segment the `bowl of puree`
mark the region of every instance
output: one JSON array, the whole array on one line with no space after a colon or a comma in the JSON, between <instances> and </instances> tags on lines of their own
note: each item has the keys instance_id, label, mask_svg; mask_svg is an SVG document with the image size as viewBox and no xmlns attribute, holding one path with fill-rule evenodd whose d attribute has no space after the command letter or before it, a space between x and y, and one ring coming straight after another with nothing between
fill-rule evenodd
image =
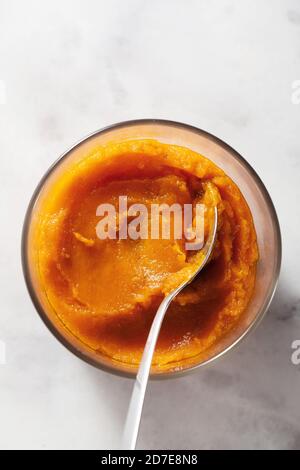
<instances>
[{"instance_id":1,"label":"bowl of puree","mask_svg":"<svg viewBox=\"0 0 300 470\"><path fill-rule=\"evenodd\" d=\"M152 364L151 377L174 377L208 364L230 350L256 326L267 310L275 290L281 263L281 238L277 216L269 194L255 171L233 148L209 133L188 125L170 121L147 119L119 123L96 132L76 144L59 158L46 173L37 187L29 204L23 228L22 257L24 275L31 298L43 321L62 344L86 362L112 373L133 377L136 373L153 317L164 296L187 276L193 262L183 240L171 234L168 238L128 238L120 236L120 221L124 214L120 207L120 196L126 196L127 204L140 204L149 209L154 205L194 205L199 202L205 207L204 234L209 232L210 210L217 206L218 214L217 238L210 261L197 278L179 294L170 306L162 326ZM96 209L102 204L116 207L114 236L106 239L98 237L99 215Z\"/></svg>"}]
</instances>

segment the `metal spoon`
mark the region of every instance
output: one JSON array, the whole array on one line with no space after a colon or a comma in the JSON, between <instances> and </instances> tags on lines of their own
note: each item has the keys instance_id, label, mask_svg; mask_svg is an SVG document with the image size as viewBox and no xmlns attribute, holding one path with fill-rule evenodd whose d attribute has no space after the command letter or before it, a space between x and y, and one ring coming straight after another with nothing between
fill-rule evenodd
<instances>
[{"instance_id":1,"label":"metal spoon","mask_svg":"<svg viewBox=\"0 0 300 470\"><path fill-rule=\"evenodd\" d=\"M212 252L216 237L218 215L216 206L214 209L214 220L210 230L209 236L203 249L204 259L188 280L183 283L164 298L158 309L153 321L147 340L139 367L130 402L125 425L122 442L122 450L133 450L135 449L139 428L146 389L147 385L153 356L157 340L164 317L171 302L187 285L191 283L204 267L208 261Z\"/></svg>"}]
</instances>

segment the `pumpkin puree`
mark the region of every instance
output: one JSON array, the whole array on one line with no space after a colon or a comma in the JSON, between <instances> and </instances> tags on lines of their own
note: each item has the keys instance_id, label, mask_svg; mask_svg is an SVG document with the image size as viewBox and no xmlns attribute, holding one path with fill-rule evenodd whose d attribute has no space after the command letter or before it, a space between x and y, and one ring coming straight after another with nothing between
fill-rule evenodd
<instances>
[{"instance_id":1,"label":"pumpkin puree","mask_svg":"<svg viewBox=\"0 0 300 470\"><path fill-rule=\"evenodd\" d=\"M195 253L185 251L184 240L165 240L99 239L96 234L96 227L99 220L95 212L100 203L110 203L118 207L119 195L128 195L128 204L142 203L149 207L153 203L181 204L201 202L206 205L205 233L208 233L213 205L218 207L218 226L217 239L211 260L195 281L175 299L169 309L162 327L154 357L154 367L160 370L169 370L180 366L181 361L189 359L196 363L202 355L236 324L245 310L253 292L258 254L255 229L249 208L239 189L223 171L206 158L186 148L150 140L137 140L111 144L93 149L76 163L66 167L50 186L38 213L38 234L33 245L38 254L39 283L56 314L67 329L88 347L107 357L128 364L138 364L153 317L164 295L181 282L199 262Z\"/></svg>"}]
</instances>

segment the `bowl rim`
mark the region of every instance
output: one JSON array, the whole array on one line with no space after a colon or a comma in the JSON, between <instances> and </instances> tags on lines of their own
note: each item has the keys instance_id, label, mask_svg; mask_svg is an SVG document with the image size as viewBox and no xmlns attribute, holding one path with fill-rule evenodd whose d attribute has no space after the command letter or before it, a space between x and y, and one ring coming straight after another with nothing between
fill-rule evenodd
<instances>
[{"instance_id":1,"label":"bowl rim","mask_svg":"<svg viewBox=\"0 0 300 470\"><path fill-rule=\"evenodd\" d=\"M272 282L269 288L263 304L253 320L238 338L232 343L212 357L206 360L185 369L154 373L149 374L151 379L160 379L175 378L183 376L209 365L233 349L255 329L264 317L274 296L278 282L280 272L282 255L282 241L280 227L276 211L272 200L263 182L256 172L244 157L243 157L227 143L209 132L191 125L166 119L145 118L123 121L103 127L89 134L70 147L56 159L44 174L36 187L30 200L26 211L22 229L21 244L21 256L22 268L26 286L30 297L36 310L43 322L60 343L79 358L85 362L103 371L119 376L130 378L135 378L137 373L119 369L113 365L104 364L92 358L72 344L58 331L45 312L34 290L29 267L28 252L27 248L28 244L28 235L34 206L45 183L56 167L66 159L70 153L96 136L107 133L116 129L124 128L139 125L158 125L179 128L198 134L217 144L226 150L244 166L248 172L256 182L260 189L268 207L272 219L274 232L277 240L276 265Z\"/></svg>"}]
</instances>

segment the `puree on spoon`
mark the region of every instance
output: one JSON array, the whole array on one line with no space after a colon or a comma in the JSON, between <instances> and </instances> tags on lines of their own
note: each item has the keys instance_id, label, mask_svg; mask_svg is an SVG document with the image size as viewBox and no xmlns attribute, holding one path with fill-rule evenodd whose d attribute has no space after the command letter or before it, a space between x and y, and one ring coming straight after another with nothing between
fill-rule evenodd
<instances>
[{"instance_id":1,"label":"puree on spoon","mask_svg":"<svg viewBox=\"0 0 300 470\"><path fill-rule=\"evenodd\" d=\"M40 288L44 291L53 310L64 326L86 346L114 360L134 365L139 363L152 320L164 295L178 285L188 274L195 261L185 247L184 240L176 240L172 233L170 239L99 239L95 231L100 218L96 215L97 207L104 202L118 207L119 196L127 195L128 204L141 203L150 208L151 204L204 204L206 208L205 232L208 232L211 208L216 205L218 209L218 231L212 259L196 279L172 303L164 321L154 356L153 365L158 370L169 370L180 366L180 362L187 359L197 362L199 357L235 325L246 308L253 292L258 254L255 229L249 207L235 183L211 161L189 149L152 140L136 140L108 144L91 151L75 164L71 164L52 182L36 216L38 228L33 245L37 255Z\"/></svg>"}]
</instances>

